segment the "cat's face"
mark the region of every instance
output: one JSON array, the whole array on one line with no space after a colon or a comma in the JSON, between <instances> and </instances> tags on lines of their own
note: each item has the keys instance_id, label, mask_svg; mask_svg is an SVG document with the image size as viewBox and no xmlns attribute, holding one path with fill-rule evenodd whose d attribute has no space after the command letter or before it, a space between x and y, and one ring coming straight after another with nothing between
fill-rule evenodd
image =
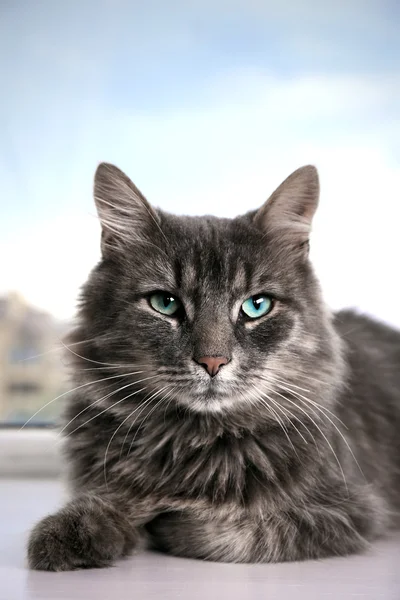
<instances>
[{"instance_id":1,"label":"cat's face","mask_svg":"<svg viewBox=\"0 0 400 600\"><path fill-rule=\"evenodd\" d=\"M163 403L171 401L197 411L219 411L267 402L270 406L271 397L286 384L291 385L321 361L329 361L332 350L329 343L320 343L325 333L329 338L328 322L313 273L308 261L308 238L311 220L318 201L318 182L315 169L307 167L292 174L260 210L232 220L209 217L177 217L152 209L128 179L114 167L101 164L96 175L95 197L103 227L103 259L94 272L85 291L87 330L105 340L98 345L97 359L108 363L137 365L148 394Z\"/></svg>"}]
</instances>

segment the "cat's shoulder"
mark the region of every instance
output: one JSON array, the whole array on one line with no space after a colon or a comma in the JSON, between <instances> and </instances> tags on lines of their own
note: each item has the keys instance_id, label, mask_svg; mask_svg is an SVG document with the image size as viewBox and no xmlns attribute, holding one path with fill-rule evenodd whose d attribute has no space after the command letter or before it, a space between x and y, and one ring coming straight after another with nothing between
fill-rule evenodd
<instances>
[{"instance_id":1,"label":"cat's shoulder","mask_svg":"<svg viewBox=\"0 0 400 600\"><path fill-rule=\"evenodd\" d=\"M351 343L352 342L356 344L371 341L377 343L380 341L393 342L400 344L400 331L370 316L361 313L353 309L345 309L335 313L333 317L333 323L336 330L341 337Z\"/></svg>"}]
</instances>

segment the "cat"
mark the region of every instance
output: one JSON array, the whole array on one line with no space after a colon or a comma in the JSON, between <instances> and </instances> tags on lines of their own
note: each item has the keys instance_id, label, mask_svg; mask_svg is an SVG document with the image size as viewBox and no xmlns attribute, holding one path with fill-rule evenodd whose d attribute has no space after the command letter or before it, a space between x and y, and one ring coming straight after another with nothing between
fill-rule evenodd
<instances>
[{"instance_id":1,"label":"cat","mask_svg":"<svg viewBox=\"0 0 400 600\"><path fill-rule=\"evenodd\" d=\"M102 228L102 257L83 289L78 310L78 325L68 340L76 386L67 405L63 430L72 499L56 513L45 518L34 527L28 543L28 562L31 569L59 571L107 566L145 545L179 556L226 562L267 562L312 559L359 552L400 522L400 332L348 310L333 315L325 305L309 259L309 234L319 198L319 181L316 167L306 165L288 177L261 208L234 219L174 216L153 208L125 174L113 165L102 163L95 174L94 195Z\"/></svg>"}]
</instances>

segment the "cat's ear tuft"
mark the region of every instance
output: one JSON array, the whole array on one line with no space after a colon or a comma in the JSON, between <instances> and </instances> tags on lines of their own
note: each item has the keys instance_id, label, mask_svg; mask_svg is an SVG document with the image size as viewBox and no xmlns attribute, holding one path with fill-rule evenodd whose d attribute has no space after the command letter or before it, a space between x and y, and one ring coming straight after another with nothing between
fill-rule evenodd
<instances>
[{"instance_id":1,"label":"cat's ear tuft","mask_svg":"<svg viewBox=\"0 0 400 600\"><path fill-rule=\"evenodd\" d=\"M308 241L311 229L312 220L318 205L319 195L319 179L317 169L313 166L309 165L298 169L289 176L273 193L267 201L257 212L254 217L254 224L266 233L274 236L298 248L308 250Z\"/></svg>"},{"instance_id":2,"label":"cat's ear tuft","mask_svg":"<svg viewBox=\"0 0 400 600\"><path fill-rule=\"evenodd\" d=\"M101 163L96 170L94 181L94 197L98 214L102 227L102 247L103 255L107 250L123 247L128 243L144 241L152 232L155 228L159 227L158 223L159 219L157 214L142 194L125 174L114 165L107 163Z\"/></svg>"}]
</instances>

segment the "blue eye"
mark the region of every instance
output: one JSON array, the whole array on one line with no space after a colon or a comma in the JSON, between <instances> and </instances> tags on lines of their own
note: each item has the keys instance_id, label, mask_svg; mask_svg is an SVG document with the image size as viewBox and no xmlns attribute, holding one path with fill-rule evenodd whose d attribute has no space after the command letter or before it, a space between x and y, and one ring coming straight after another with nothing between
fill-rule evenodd
<instances>
[{"instance_id":1,"label":"blue eye","mask_svg":"<svg viewBox=\"0 0 400 600\"><path fill-rule=\"evenodd\" d=\"M162 314L169 316L173 316L177 312L181 305L180 301L168 292L158 292L150 296L149 301L153 309Z\"/></svg>"},{"instance_id":2,"label":"blue eye","mask_svg":"<svg viewBox=\"0 0 400 600\"><path fill-rule=\"evenodd\" d=\"M249 298L242 304L241 308L244 314L248 317L252 319L256 319L262 316L268 314L272 310L273 304L272 298L266 295L260 294L253 296Z\"/></svg>"}]
</instances>

